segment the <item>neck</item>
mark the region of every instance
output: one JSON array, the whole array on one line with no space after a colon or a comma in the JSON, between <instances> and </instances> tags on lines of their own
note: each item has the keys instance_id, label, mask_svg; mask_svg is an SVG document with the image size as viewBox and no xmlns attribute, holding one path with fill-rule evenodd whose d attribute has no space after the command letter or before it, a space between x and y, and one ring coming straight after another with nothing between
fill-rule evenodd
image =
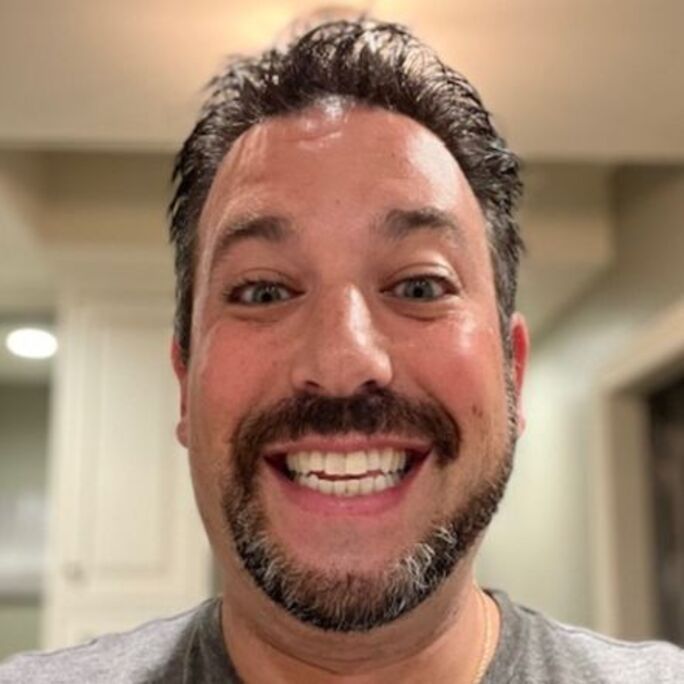
<instances>
[{"instance_id":1,"label":"neck","mask_svg":"<svg viewBox=\"0 0 684 684\"><path fill-rule=\"evenodd\" d=\"M455 573L436 594L411 613L386 626L361 634L340 634L322 631L300 623L275 607L264 597L255 598L254 591L244 592L232 582L232 591L226 586L222 608L222 623L226 647L241 678L248 684L259 682L290 682L359 684L410 681L448 682L452 684L475 684L493 652L499 635L499 615L493 600L484 597L473 583L469 568L462 578Z\"/></svg>"}]
</instances>

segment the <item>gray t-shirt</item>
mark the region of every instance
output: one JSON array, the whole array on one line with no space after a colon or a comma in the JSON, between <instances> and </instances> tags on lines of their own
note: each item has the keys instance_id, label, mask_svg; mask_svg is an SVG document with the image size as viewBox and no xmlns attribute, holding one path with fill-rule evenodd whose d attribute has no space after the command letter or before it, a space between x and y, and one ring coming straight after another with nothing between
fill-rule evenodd
<instances>
[{"instance_id":1,"label":"gray t-shirt","mask_svg":"<svg viewBox=\"0 0 684 684\"><path fill-rule=\"evenodd\" d=\"M219 599L210 599L194 609L177 616L148 623L128 633L103 636L83 645L50 653L30 653L14 656L0 666L0 684L72 684L76 682L142 684L237 683L241 681L226 652L221 631ZM515 604L503 592L490 592L501 608L502 630L498 647L485 677L484 684L653 684L657 683L680 684L684 683L684 650L663 642L629 643L607 638L583 629L563 625Z\"/></svg>"}]
</instances>

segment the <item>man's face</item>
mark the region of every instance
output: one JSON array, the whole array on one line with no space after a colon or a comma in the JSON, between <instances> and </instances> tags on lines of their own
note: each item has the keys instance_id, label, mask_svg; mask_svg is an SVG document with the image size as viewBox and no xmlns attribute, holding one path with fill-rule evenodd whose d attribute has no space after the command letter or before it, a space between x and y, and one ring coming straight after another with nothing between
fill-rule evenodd
<instances>
[{"instance_id":1,"label":"man's face","mask_svg":"<svg viewBox=\"0 0 684 684\"><path fill-rule=\"evenodd\" d=\"M190 360L186 368L174 353L182 390L181 441L189 447L195 493L211 542L229 578L249 574L268 595L300 619L330 629L368 629L396 618L428 597L464 557L492 516L509 472L517 421L517 401L526 351L524 324L515 316L512 325L513 363L505 364L483 214L457 163L438 138L410 118L379 109L330 105L257 124L238 139L221 164L200 219Z\"/></svg>"}]
</instances>

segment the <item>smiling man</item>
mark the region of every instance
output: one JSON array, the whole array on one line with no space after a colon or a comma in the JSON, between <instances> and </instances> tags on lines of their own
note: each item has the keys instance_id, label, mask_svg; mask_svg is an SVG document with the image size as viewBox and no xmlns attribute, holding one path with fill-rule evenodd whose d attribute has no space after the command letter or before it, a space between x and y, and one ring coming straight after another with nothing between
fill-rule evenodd
<instances>
[{"instance_id":1,"label":"smiling man","mask_svg":"<svg viewBox=\"0 0 684 684\"><path fill-rule=\"evenodd\" d=\"M439 138L408 116L329 94L294 114L273 117L247 130L236 140L219 165L198 221L191 330L174 345L175 368L182 385L183 405L179 436L190 452L197 499L213 546L227 577L221 619L236 668L249 680L276 681L279 661L304 668L293 681L309 681L317 664L330 671L402 673L401 661L428 637L449 656L423 672L431 677L463 674L469 682L489 656L498 613L491 599L474 587L471 566L477 539L495 511L509 473L518 417L518 399L527 344L523 320L512 315L502 339L486 226L480 206L458 163ZM255 657L261 643L282 652Z\"/></svg>"},{"instance_id":2,"label":"smiling man","mask_svg":"<svg viewBox=\"0 0 684 684\"><path fill-rule=\"evenodd\" d=\"M402 27L365 20L345 20L319 25L279 47L254 57L233 59L214 80L200 120L178 155L171 235L176 250L177 314L172 356L182 395L178 438L188 449L198 507L225 578L222 595L183 615L50 656L23 656L0 671L0 681L16 681L275 682L450 682L676 682L684 676L682 652L666 644L624 644L564 626L515 605L502 592L485 592L474 582L473 563L483 533L495 513L511 471L515 443L524 426L520 397L528 350L526 325L514 308L518 261L522 245L512 213L521 189L517 160L499 137L473 88Z\"/></svg>"}]
</instances>

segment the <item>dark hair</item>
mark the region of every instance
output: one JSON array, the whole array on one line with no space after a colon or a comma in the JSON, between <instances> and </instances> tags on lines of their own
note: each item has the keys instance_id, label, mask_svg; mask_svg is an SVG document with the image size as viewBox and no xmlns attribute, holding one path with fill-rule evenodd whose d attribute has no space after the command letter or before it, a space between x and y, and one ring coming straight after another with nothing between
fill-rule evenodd
<instances>
[{"instance_id":1,"label":"dark hair","mask_svg":"<svg viewBox=\"0 0 684 684\"><path fill-rule=\"evenodd\" d=\"M202 108L199 120L177 156L173 176L176 188L170 207L170 238L175 248L176 292L175 332L185 360L189 357L193 291L193 277L198 220L218 166L236 139L249 128L267 118L302 110L330 96L340 96L353 102L377 106L409 116L436 134L455 157L480 203L486 219L502 333L507 346L507 323L514 308L519 258L524 246L512 214L522 190L518 160L497 132L475 89L462 75L445 65L436 54L401 25L362 18L323 23L283 44L254 56L233 56L208 85L209 95Z\"/></svg>"}]
</instances>

